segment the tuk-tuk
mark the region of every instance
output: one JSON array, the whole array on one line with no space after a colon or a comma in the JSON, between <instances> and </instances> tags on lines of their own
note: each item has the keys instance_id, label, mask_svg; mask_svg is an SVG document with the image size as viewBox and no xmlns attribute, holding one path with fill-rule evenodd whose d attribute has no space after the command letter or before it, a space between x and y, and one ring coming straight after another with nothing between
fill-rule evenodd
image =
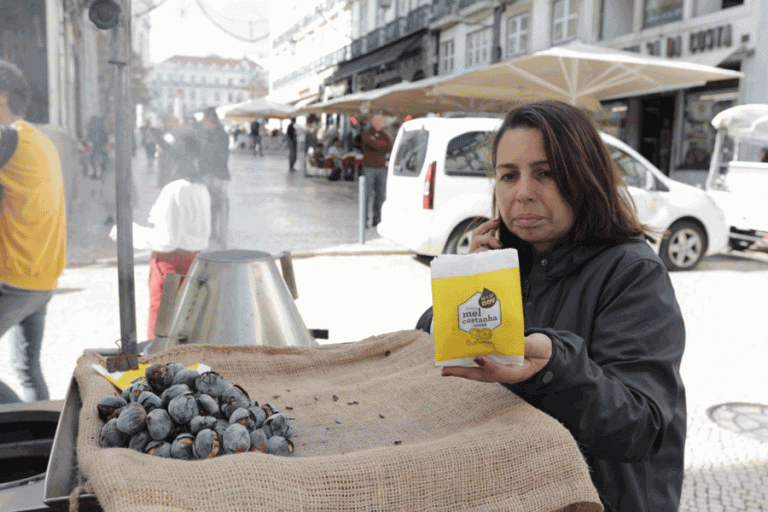
<instances>
[{"instance_id":1,"label":"tuk-tuk","mask_svg":"<svg viewBox=\"0 0 768 512\"><path fill-rule=\"evenodd\" d=\"M717 132L713 153L705 188L723 211L730 229L729 242L731 249L741 251L765 244L768 234L768 154L768 104L747 104L726 109L715 116L711 122Z\"/></svg>"}]
</instances>

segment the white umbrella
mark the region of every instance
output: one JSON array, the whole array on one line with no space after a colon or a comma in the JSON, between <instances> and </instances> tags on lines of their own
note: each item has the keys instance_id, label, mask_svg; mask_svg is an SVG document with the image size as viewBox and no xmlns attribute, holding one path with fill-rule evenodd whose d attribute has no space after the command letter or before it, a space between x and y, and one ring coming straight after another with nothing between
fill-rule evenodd
<instances>
[{"instance_id":1,"label":"white umbrella","mask_svg":"<svg viewBox=\"0 0 768 512\"><path fill-rule=\"evenodd\" d=\"M440 113L452 111L474 111L497 112L506 110L515 101L468 97L448 94L434 94L433 89L437 85L451 78L442 75L411 82L403 82L383 88L350 94L319 103L308 105L299 109L299 113L335 113L351 115L364 114L380 111L388 115L406 115L421 116L430 113Z\"/></svg>"},{"instance_id":2,"label":"white umbrella","mask_svg":"<svg viewBox=\"0 0 768 512\"><path fill-rule=\"evenodd\" d=\"M684 61L644 55L574 42L507 60L448 78L433 87L432 94L503 100L557 99L595 111L599 109L599 102L622 97L642 95L702 85L708 81L743 77L742 73Z\"/></svg>"},{"instance_id":3,"label":"white umbrella","mask_svg":"<svg viewBox=\"0 0 768 512\"><path fill-rule=\"evenodd\" d=\"M219 118L239 122L245 122L252 121L258 118L273 118L286 119L296 116L296 111L292 106L272 101L262 97L245 101L240 103L220 106L216 110Z\"/></svg>"}]
</instances>

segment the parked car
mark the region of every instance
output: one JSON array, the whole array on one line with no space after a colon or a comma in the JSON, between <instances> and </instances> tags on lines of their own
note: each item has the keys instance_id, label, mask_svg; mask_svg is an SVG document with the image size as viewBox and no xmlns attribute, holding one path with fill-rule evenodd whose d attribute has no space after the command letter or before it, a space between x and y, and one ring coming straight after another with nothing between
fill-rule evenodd
<instances>
[{"instance_id":1,"label":"parked car","mask_svg":"<svg viewBox=\"0 0 768 512\"><path fill-rule=\"evenodd\" d=\"M724 211L729 228L729 247L739 251L749 249L764 251L768 240L768 210L765 205L768 200L768 104L748 104L732 107L719 113L710 121L717 131L715 146L706 183L707 191Z\"/></svg>"},{"instance_id":2,"label":"parked car","mask_svg":"<svg viewBox=\"0 0 768 512\"><path fill-rule=\"evenodd\" d=\"M404 122L398 131L389 163L386 197L382 211L382 220L377 229L381 236L396 242L420 255L435 256L441 253L465 253L469 251L472 229L491 217L493 180L488 177L490 145L500 121L497 117L463 117L458 118L420 118ZM670 270L692 269L706 255L717 253L727 247L728 231L723 212L704 191L670 179L634 150L614 137L601 133L636 205L641 222L652 228L652 245Z\"/></svg>"}]
</instances>

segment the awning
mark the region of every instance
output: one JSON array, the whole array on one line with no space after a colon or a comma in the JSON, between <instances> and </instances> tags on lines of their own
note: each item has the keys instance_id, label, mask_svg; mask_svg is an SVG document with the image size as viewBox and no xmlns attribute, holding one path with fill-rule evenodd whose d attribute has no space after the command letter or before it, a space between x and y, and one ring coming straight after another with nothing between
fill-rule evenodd
<instances>
[{"instance_id":1,"label":"awning","mask_svg":"<svg viewBox=\"0 0 768 512\"><path fill-rule=\"evenodd\" d=\"M379 65L384 64L396 59L416 44L422 37L422 33L416 33L391 44L341 64L336 72L331 79L331 83L351 75L359 72Z\"/></svg>"},{"instance_id":2,"label":"awning","mask_svg":"<svg viewBox=\"0 0 768 512\"><path fill-rule=\"evenodd\" d=\"M317 102L321 95L319 91L300 98L296 101L291 104L297 110L313 103Z\"/></svg>"}]
</instances>

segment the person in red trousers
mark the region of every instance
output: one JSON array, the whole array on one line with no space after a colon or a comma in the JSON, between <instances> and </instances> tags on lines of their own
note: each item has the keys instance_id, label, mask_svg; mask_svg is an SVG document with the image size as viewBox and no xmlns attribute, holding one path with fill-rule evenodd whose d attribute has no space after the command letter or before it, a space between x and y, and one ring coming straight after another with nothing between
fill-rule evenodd
<instances>
[{"instance_id":1,"label":"person in red trousers","mask_svg":"<svg viewBox=\"0 0 768 512\"><path fill-rule=\"evenodd\" d=\"M199 140L194 133L182 133L175 136L172 144L161 142L161 151L167 151L174 166L174 179L163 187L149 214L148 221L152 226L133 225L133 244L135 249L148 249L152 251L150 263L149 284L150 299L147 335L149 340L155 339L154 330L166 275L170 273L180 274L183 280L198 253L208 248L211 229L211 200L208 189L200 173L197 159ZM110 234L111 239L116 240L117 230L115 225Z\"/></svg>"}]
</instances>

